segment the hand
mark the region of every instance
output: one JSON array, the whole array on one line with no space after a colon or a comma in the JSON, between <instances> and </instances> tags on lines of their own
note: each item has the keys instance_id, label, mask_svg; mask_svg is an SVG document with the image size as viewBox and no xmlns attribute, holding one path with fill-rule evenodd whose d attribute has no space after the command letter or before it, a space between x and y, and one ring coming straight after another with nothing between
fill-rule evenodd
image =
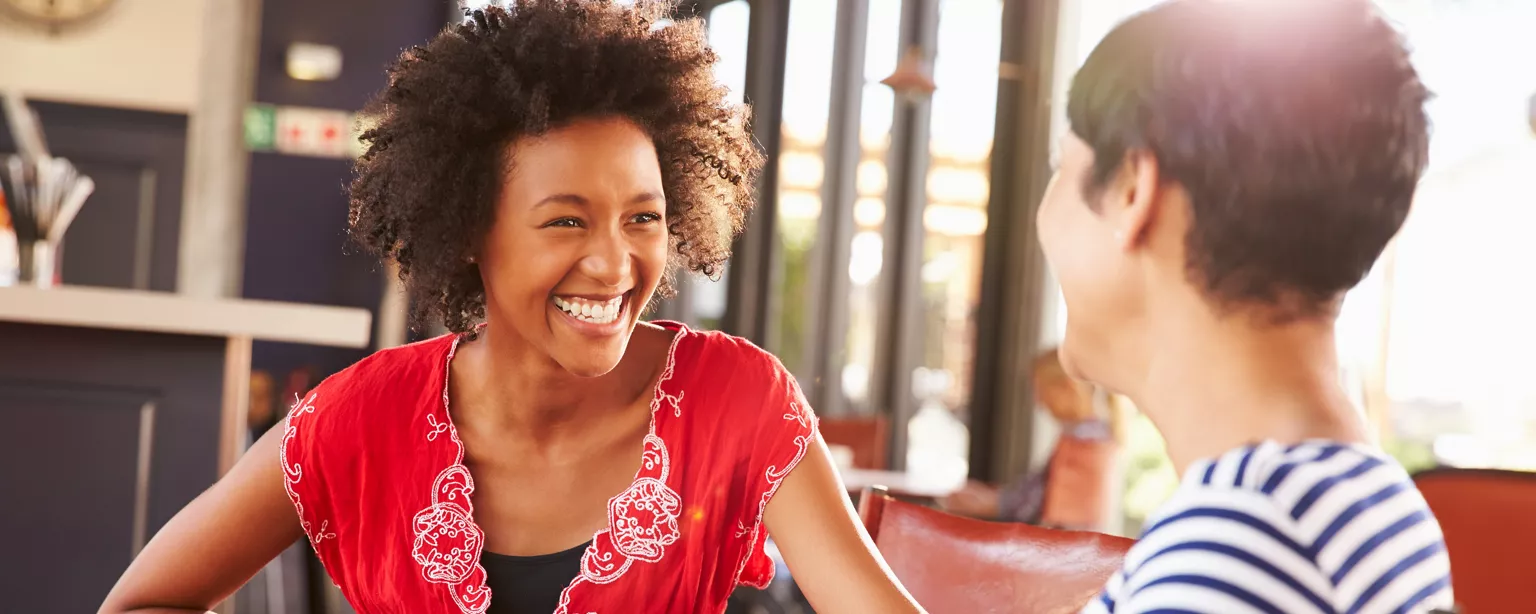
<instances>
[{"instance_id":1,"label":"hand","mask_svg":"<svg viewBox=\"0 0 1536 614\"><path fill-rule=\"evenodd\" d=\"M1000 492L996 487L980 482L970 481L959 490L941 499L939 503L942 508L953 513L979 518L995 519L1001 515L1000 499Z\"/></svg>"}]
</instances>

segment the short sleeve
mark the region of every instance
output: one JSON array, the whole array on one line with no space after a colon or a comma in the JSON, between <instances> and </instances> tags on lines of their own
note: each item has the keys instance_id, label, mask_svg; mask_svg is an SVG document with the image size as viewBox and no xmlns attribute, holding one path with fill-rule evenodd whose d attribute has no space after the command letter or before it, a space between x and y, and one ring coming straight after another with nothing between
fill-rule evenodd
<instances>
[{"instance_id":1,"label":"short sleeve","mask_svg":"<svg viewBox=\"0 0 1536 614\"><path fill-rule=\"evenodd\" d=\"M319 412L332 402L325 382L296 401L284 419L277 427L283 430L279 458L283 472L285 490L292 504L308 541L334 580L342 572L331 563L334 559L330 550L337 527L329 522L331 490L326 483L322 455L316 452L324 448L318 443L322 438Z\"/></svg>"},{"instance_id":2,"label":"short sleeve","mask_svg":"<svg viewBox=\"0 0 1536 614\"><path fill-rule=\"evenodd\" d=\"M765 589L774 577L774 562L766 551L767 532L762 523L764 511L783 479L796 467L816 438L817 419L795 380L776 360L771 360L772 372L762 402L752 417L749 461L746 465L748 483L753 485L749 493L757 498L757 504L749 507L748 517L738 528L738 535L751 540L739 583Z\"/></svg>"}]
</instances>

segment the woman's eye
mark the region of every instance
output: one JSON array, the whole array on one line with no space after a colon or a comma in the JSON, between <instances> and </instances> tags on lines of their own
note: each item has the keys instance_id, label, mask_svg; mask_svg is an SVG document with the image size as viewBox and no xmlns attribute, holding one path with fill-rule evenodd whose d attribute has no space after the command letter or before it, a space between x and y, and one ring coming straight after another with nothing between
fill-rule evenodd
<instances>
[{"instance_id":1,"label":"woman's eye","mask_svg":"<svg viewBox=\"0 0 1536 614\"><path fill-rule=\"evenodd\" d=\"M546 224L545 227L577 228L581 227L581 221L575 218L568 217L554 220Z\"/></svg>"},{"instance_id":2,"label":"woman's eye","mask_svg":"<svg viewBox=\"0 0 1536 614\"><path fill-rule=\"evenodd\" d=\"M656 213L652 213L648 212L639 214L632 218L632 223L645 224L658 222L662 219L660 215Z\"/></svg>"}]
</instances>

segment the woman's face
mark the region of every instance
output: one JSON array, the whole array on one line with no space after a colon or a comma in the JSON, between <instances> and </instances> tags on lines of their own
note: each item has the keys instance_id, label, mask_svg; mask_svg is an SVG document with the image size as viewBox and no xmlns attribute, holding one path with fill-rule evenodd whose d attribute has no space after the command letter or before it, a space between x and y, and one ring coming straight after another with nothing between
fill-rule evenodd
<instances>
[{"instance_id":1,"label":"woman's face","mask_svg":"<svg viewBox=\"0 0 1536 614\"><path fill-rule=\"evenodd\" d=\"M1136 305L1140 305L1139 284L1133 263L1123 247L1113 212L1101 214L1088 202L1083 186L1095 159L1091 147L1069 132L1063 139L1060 164L1047 189L1037 213L1037 228L1043 251L1063 294L1068 313L1066 332L1059 351L1062 366L1070 376L1116 388L1114 371L1125 361L1115 353L1125 346L1124 332L1136 316Z\"/></svg>"},{"instance_id":2,"label":"woman's face","mask_svg":"<svg viewBox=\"0 0 1536 614\"><path fill-rule=\"evenodd\" d=\"M586 377L605 375L618 364L642 312L664 276L669 247L661 172L653 141L639 126L624 118L598 118L578 121L538 136L519 139L509 147L510 168L495 213L495 220L478 253L486 294L488 318L498 330L510 329L573 374Z\"/></svg>"}]
</instances>

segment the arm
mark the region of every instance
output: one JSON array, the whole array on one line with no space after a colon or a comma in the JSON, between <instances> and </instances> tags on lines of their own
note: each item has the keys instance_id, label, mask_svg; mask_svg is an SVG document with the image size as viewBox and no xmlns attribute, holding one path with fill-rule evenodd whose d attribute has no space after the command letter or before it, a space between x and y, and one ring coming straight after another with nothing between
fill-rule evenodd
<instances>
[{"instance_id":1,"label":"arm","mask_svg":"<svg viewBox=\"0 0 1536 614\"><path fill-rule=\"evenodd\" d=\"M887 613L918 612L922 610L893 575L859 521L822 439L817 434L804 457L784 480L766 508L764 522L800 587L816 611L828 614L875 612Z\"/></svg>"},{"instance_id":2,"label":"arm","mask_svg":"<svg viewBox=\"0 0 1536 614\"><path fill-rule=\"evenodd\" d=\"M174 612L206 612L230 595L286 548L305 535L286 493L278 454L284 432L279 424L257 441L226 476L180 511L150 541L125 572L100 608L100 614L166 614Z\"/></svg>"}]
</instances>

